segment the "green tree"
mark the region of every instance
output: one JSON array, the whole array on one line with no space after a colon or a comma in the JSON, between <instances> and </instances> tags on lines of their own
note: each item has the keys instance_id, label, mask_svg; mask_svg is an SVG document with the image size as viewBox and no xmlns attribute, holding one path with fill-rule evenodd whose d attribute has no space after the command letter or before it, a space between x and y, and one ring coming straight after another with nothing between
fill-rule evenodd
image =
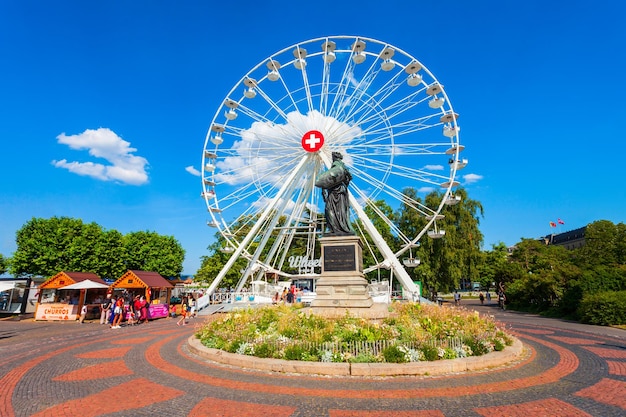
<instances>
[{"instance_id":1,"label":"green tree","mask_svg":"<svg viewBox=\"0 0 626 417\"><path fill-rule=\"evenodd\" d=\"M624 265L626 261L626 225L620 223L616 225L607 220L601 220L588 224L585 231L585 245L581 248L577 250L577 263L582 266L603 265Z\"/></svg>"},{"instance_id":2,"label":"green tree","mask_svg":"<svg viewBox=\"0 0 626 417\"><path fill-rule=\"evenodd\" d=\"M11 272L17 276L28 275L50 276L60 271L99 272L93 269L93 261L89 252L97 245L99 226L93 223L87 227L81 220L64 217L53 217L49 219L34 218L25 224L16 234L17 249L13 256L11 266ZM84 268L80 266L84 264L88 266Z\"/></svg>"},{"instance_id":3,"label":"green tree","mask_svg":"<svg viewBox=\"0 0 626 417\"><path fill-rule=\"evenodd\" d=\"M522 308L542 311L556 307L562 299L567 282L579 276L579 270L572 263L571 253L562 246L548 245L541 241L534 239L523 239L514 249L509 260L520 269L523 273L513 279L506 291L507 297L512 304Z\"/></svg>"},{"instance_id":4,"label":"green tree","mask_svg":"<svg viewBox=\"0 0 626 417\"><path fill-rule=\"evenodd\" d=\"M618 265L626 265L626 224L622 223L616 224L615 254L615 259Z\"/></svg>"},{"instance_id":5,"label":"green tree","mask_svg":"<svg viewBox=\"0 0 626 417\"><path fill-rule=\"evenodd\" d=\"M8 267L8 261L1 253L0 256L0 275L4 274L7 271Z\"/></svg>"},{"instance_id":6,"label":"green tree","mask_svg":"<svg viewBox=\"0 0 626 417\"><path fill-rule=\"evenodd\" d=\"M508 261L508 248L502 241L497 244L492 244L492 251L485 251L481 252L481 257L477 267L479 275L479 279L478 280L483 288L489 288L492 283L496 282L496 277L497 271L501 270Z\"/></svg>"},{"instance_id":7,"label":"green tree","mask_svg":"<svg viewBox=\"0 0 626 417\"><path fill-rule=\"evenodd\" d=\"M479 266L481 258L480 248L483 240L483 236L478 227L483 213L482 205L477 201L470 199L465 189L459 187L454 193L462 198L459 204L445 207L441 212L445 218L436 221L437 229L445 231L445 236L440 239L430 239L425 236L420 240L421 246L415 251L421 260L421 265L412 272L417 279L421 280L424 288L439 291L449 291L458 287L462 278L474 281L480 276ZM416 212L415 206L423 205L435 211L443 196L441 192L435 191L428 194L423 201L417 196L417 192L413 188L408 188L403 191L406 202L401 205L396 216L401 232L408 236L414 236L425 227L426 218Z\"/></svg>"},{"instance_id":8,"label":"green tree","mask_svg":"<svg viewBox=\"0 0 626 417\"><path fill-rule=\"evenodd\" d=\"M182 265L184 260L185 252L179 242L172 236L163 236L151 231L140 231L126 234L123 238L123 244L126 255L126 269L133 270L141 270L158 272L161 275L167 277L178 277L182 271Z\"/></svg>"},{"instance_id":9,"label":"green tree","mask_svg":"<svg viewBox=\"0 0 626 417\"><path fill-rule=\"evenodd\" d=\"M103 278L116 279L128 269L144 269L158 272L166 276L176 276L180 274L184 257L184 250L174 238L169 236L161 236L151 232L143 232L131 233L124 238L117 230L105 231L96 223L84 224L82 220L65 217L53 217L49 219L34 218L27 222L16 234L17 249L12 259L10 270L14 275L27 275L50 276L62 271L92 272Z\"/></svg>"},{"instance_id":10,"label":"green tree","mask_svg":"<svg viewBox=\"0 0 626 417\"><path fill-rule=\"evenodd\" d=\"M109 230L103 232L95 253L99 260L98 269L98 275L103 278L117 279L127 271L125 260L127 256L123 241L123 236L118 230Z\"/></svg>"}]
</instances>

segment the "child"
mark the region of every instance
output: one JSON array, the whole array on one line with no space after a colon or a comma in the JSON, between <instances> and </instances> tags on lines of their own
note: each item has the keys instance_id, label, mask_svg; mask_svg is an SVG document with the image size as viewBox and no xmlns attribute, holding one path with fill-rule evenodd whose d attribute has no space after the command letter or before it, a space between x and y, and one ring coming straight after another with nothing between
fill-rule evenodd
<instances>
[{"instance_id":1,"label":"child","mask_svg":"<svg viewBox=\"0 0 626 417\"><path fill-rule=\"evenodd\" d=\"M82 324L84 321L86 317L87 311L87 306L88 305L84 304L81 309L80 317L79 322L80 323Z\"/></svg>"},{"instance_id":2,"label":"child","mask_svg":"<svg viewBox=\"0 0 626 417\"><path fill-rule=\"evenodd\" d=\"M181 322L183 326L186 325L186 319L188 307L187 304L187 298L185 297L184 296L181 305L181 314L180 318L177 323L178 326L182 325L181 324Z\"/></svg>"}]
</instances>

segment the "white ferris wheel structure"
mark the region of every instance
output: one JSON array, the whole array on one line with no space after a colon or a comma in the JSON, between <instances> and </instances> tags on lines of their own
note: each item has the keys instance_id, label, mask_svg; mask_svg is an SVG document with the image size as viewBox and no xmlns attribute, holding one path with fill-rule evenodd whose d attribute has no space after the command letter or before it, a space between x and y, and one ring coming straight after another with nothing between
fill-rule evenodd
<instances>
[{"instance_id":1,"label":"white ferris wheel structure","mask_svg":"<svg viewBox=\"0 0 626 417\"><path fill-rule=\"evenodd\" d=\"M389 268L405 290L415 294L417 289L405 268L420 264L411 254L422 238L440 238L446 234L436 223L445 216L445 206L458 203L460 199L454 193L457 171L468 163L459 156L464 147L459 142L458 116L443 86L420 61L397 47L374 39L356 36L334 36L313 39L287 47L262 60L240 79L221 102L212 120L205 139L202 160L202 193L209 215L207 224L219 232L225 243L222 250L232 255L207 290L212 293L239 258L247 261L235 291L240 291L249 279L262 279L260 275L269 273L289 279L302 274L315 275L314 269L295 271L289 259L298 254L298 265L314 265L323 231L323 203L320 190L314 186L317 177L332 164L331 152L340 152L352 175L349 187L350 216L356 231L374 260L364 266L364 273ZM406 236L374 202L381 198L392 208L402 205L425 219L424 228ZM427 207L421 200L402 194L407 186L424 193L439 189L441 200L436 207ZM386 225L402 244L400 249L392 250L374 224Z\"/></svg>"}]
</instances>

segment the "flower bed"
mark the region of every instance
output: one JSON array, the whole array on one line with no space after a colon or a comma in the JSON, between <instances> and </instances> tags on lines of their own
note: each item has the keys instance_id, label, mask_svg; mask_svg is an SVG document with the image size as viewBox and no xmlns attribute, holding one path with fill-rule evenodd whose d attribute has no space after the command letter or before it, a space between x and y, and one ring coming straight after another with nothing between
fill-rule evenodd
<instances>
[{"instance_id":1,"label":"flower bed","mask_svg":"<svg viewBox=\"0 0 626 417\"><path fill-rule=\"evenodd\" d=\"M299 306L271 306L255 309L241 310L214 316L196 334L204 346L229 352L259 357L303 361L367 363L399 363L440 360L482 355L495 350L501 350L512 343L512 338L491 318L460 308L452 308L406 303L393 303L389 308L389 317L379 320L363 319L349 314L336 318L320 317Z\"/></svg>"}]
</instances>

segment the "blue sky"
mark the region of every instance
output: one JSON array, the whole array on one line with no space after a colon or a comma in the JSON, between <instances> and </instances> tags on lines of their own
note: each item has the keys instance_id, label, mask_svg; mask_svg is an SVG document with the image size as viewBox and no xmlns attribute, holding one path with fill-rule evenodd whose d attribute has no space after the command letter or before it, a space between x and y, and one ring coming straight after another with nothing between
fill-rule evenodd
<instances>
[{"instance_id":1,"label":"blue sky","mask_svg":"<svg viewBox=\"0 0 626 417\"><path fill-rule=\"evenodd\" d=\"M250 69L276 51L307 39L331 35L361 35L393 44L421 60L444 85L462 122L461 141L470 164L461 173L479 179L466 185L470 197L483 203L485 212L481 222L485 249L500 241L510 246L520 240L581 227L597 219L625 222L626 193L623 189L623 165L619 160L624 139L625 100L626 3L620 1L520 2L485 1L411 2L326 2L259 1L222 2L192 1L109 1L105 2L8 0L0 3L0 128L3 174L0 178L0 253L9 257L15 249L15 233L32 217L69 216L123 232L147 230L176 237L187 252L184 273L195 273L215 231L206 227L207 215L199 177L189 172L200 168L205 136L213 115L230 89ZM552 230L548 223L561 218L566 223Z\"/></svg>"}]
</instances>

